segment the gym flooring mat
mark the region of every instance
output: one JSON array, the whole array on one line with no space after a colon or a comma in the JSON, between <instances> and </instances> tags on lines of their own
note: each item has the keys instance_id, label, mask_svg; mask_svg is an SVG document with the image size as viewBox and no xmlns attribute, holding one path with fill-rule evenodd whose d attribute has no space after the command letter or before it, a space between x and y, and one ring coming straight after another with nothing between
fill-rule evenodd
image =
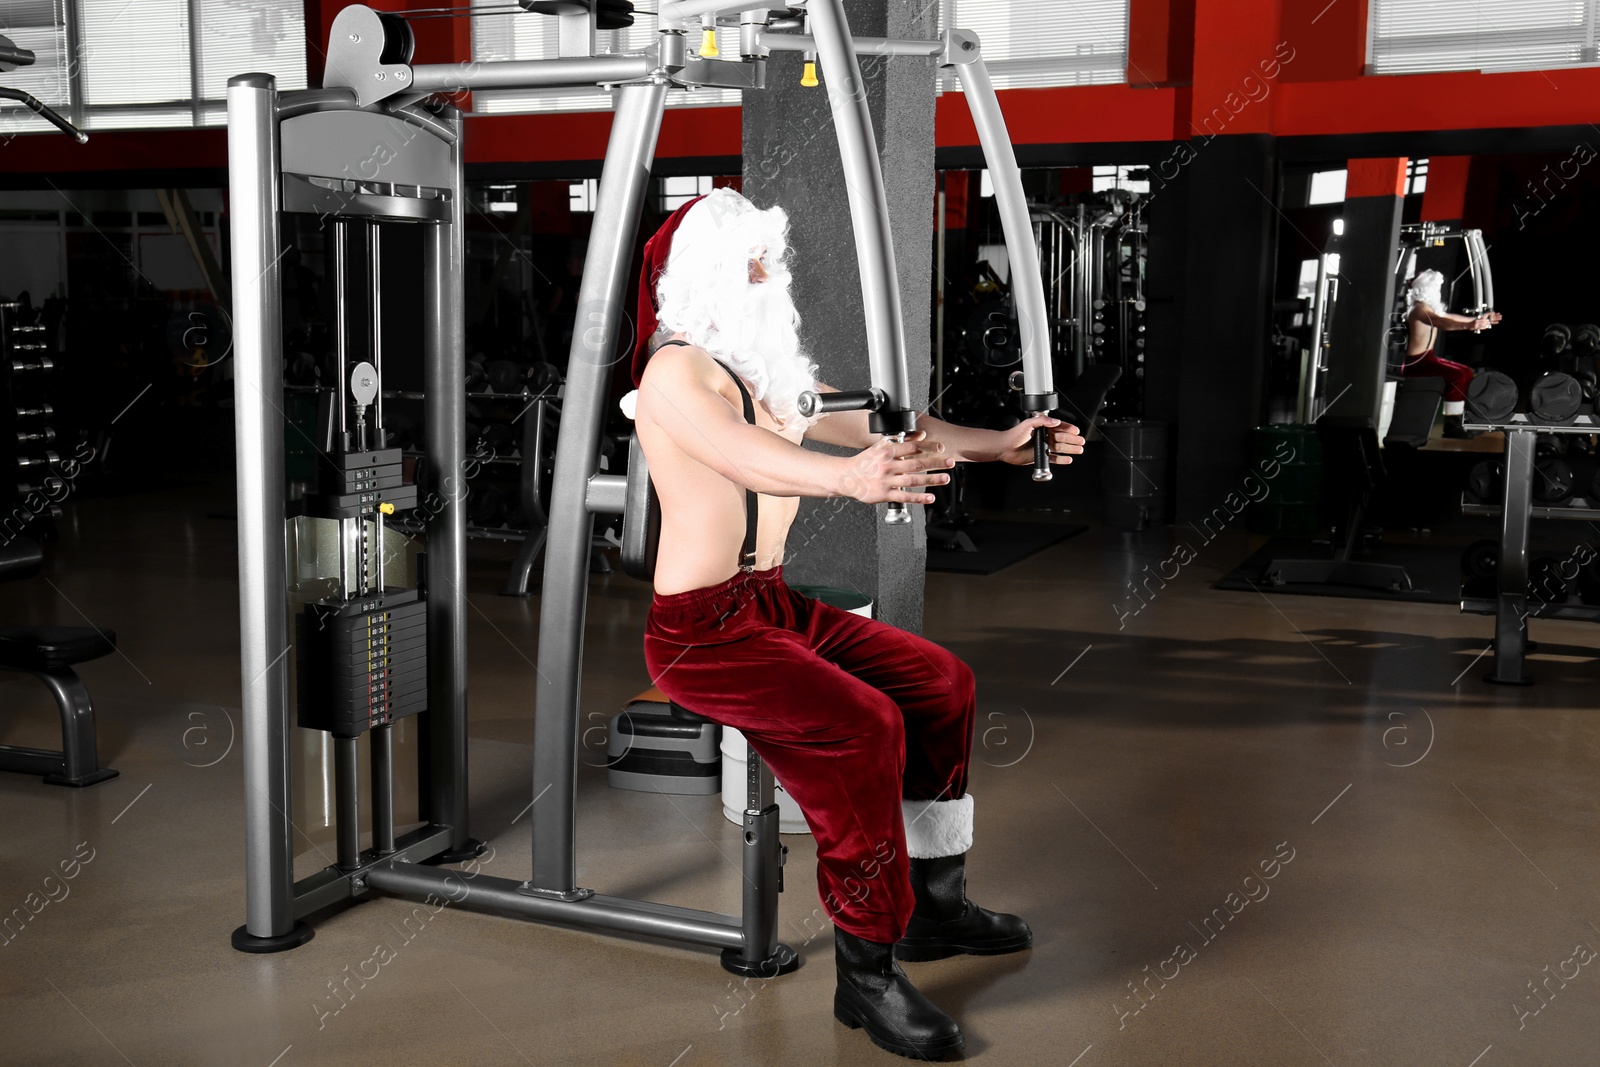
<instances>
[{"instance_id":1,"label":"gym flooring mat","mask_svg":"<svg viewBox=\"0 0 1600 1067\"><path fill-rule=\"evenodd\" d=\"M962 528L976 547L976 552L943 549L929 543L926 569L930 571L987 575L1000 571L1046 548L1075 536L1088 529L1087 525L1075 523L1053 523L979 519Z\"/></svg>"},{"instance_id":2,"label":"gym flooring mat","mask_svg":"<svg viewBox=\"0 0 1600 1067\"><path fill-rule=\"evenodd\" d=\"M1362 561L1405 566L1412 581L1413 591L1394 593L1356 586L1293 583L1270 587L1263 583L1261 574L1271 559L1331 559L1328 543L1288 538L1272 538L1214 584L1216 589L1249 591L1259 589L1277 593L1425 603L1459 604L1461 585L1461 552L1465 545L1421 544L1381 544L1359 557Z\"/></svg>"}]
</instances>

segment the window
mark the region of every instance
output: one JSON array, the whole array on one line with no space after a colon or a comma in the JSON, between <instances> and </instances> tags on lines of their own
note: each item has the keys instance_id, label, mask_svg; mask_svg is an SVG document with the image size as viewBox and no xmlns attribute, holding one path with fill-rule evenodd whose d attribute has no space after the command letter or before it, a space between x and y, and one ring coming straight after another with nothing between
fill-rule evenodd
<instances>
[{"instance_id":1,"label":"window","mask_svg":"<svg viewBox=\"0 0 1600 1067\"><path fill-rule=\"evenodd\" d=\"M529 12L486 14L473 16L472 45L474 59L482 62L558 58L558 18ZM569 111L611 110L611 93L598 89L588 91L565 89L479 91L473 94L475 112L490 114L560 110ZM600 53L642 52L652 44L658 30L655 14L636 10L634 25L628 29L596 32L596 50ZM669 92L668 106L711 106L739 103L738 90L696 89ZM724 57L739 55L739 32L737 27L718 29L718 45Z\"/></svg>"},{"instance_id":2,"label":"window","mask_svg":"<svg viewBox=\"0 0 1600 1067\"><path fill-rule=\"evenodd\" d=\"M952 25L978 33L992 78L999 88L1126 82L1129 0L1075 0L1067 6L1056 0L939 0L940 26ZM475 15L472 30L474 59L482 61L552 58L558 56L557 19L530 13ZM555 110L593 111L610 109L610 94L604 91L542 90L506 90L474 93L474 109L485 114ZM650 45L656 32L655 14L636 9L634 27L597 33L597 51L615 53L640 51ZM737 90L698 89L668 93L668 106L737 105L741 96ZM739 54L738 28L718 28L718 45L725 57ZM946 72L942 87L951 91L958 87L953 73ZM896 59L903 64L926 60Z\"/></svg>"},{"instance_id":3,"label":"window","mask_svg":"<svg viewBox=\"0 0 1600 1067\"><path fill-rule=\"evenodd\" d=\"M713 191L714 179L710 176L670 176L662 179L660 186L660 195L659 210L663 213L669 213L684 205L697 196L706 195Z\"/></svg>"},{"instance_id":4,"label":"window","mask_svg":"<svg viewBox=\"0 0 1600 1067\"><path fill-rule=\"evenodd\" d=\"M1408 195L1419 194L1423 193L1426 188L1429 160L1425 159L1414 159L1409 161L1407 171L1407 183L1406 190Z\"/></svg>"},{"instance_id":5,"label":"window","mask_svg":"<svg viewBox=\"0 0 1600 1067\"><path fill-rule=\"evenodd\" d=\"M1297 299L1311 299L1315 294L1319 260L1315 259L1306 259L1301 261L1297 287Z\"/></svg>"},{"instance_id":6,"label":"window","mask_svg":"<svg viewBox=\"0 0 1600 1067\"><path fill-rule=\"evenodd\" d=\"M1092 173L1092 191L1097 192L1121 188L1125 191L1147 193L1151 190L1148 177L1136 180L1130 176L1136 171L1142 174L1148 174L1148 168L1141 166L1094 166Z\"/></svg>"},{"instance_id":7,"label":"window","mask_svg":"<svg viewBox=\"0 0 1600 1067\"><path fill-rule=\"evenodd\" d=\"M940 25L973 31L980 38L986 65L997 88L1010 88L1114 83L1126 82L1129 0L1075 0L1065 4L1057 0L940 0ZM945 89L957 88L954 73L946 72Z\"/></svg>"},{"instance_id":8,"label":"window","mask_svg":"<svg viewBox=\"0 0 1600 1067\"><path fill-rule=\"evenodd\" d=\"M1467 5L1448 0L1370 0L1368 70L1375 75L1444 71L1493 71L1534 70L1596 62L1596 26L1600 0L1475 0Z\"/></svg>"},{"instance_id":9,"label":"window","mask_svg":"<svg viewBox=\"0 0 1600 1067\"><path fill-rule=\"evenodd\" d=\"M218 125L226 121L226 81L238 73L265 71L275 75L282 90L306 87L306 49L303 0L47 0L12 0L0 6L0 32L36 53L35 65L0 75L0 84L29 91L87 129L172 127ZM0 133L53 128L15 103L0 107Z\"/></svg>"},{"instance_id":10,"label":"window","mask_svg":"<svg viewBox=\"0 0 1600 1067\"><path fill-rule=\"evenodd\" d=\"M569 189L570 209L572 213L591 213L595 211L598 200L598 179L584 179L570 184Z\"/></svg>"},{"instance_id":11,"label":"window","mask_svg":"<svg viewBox=\"0 0 1600 1067\"><path fill-rule=\"evenodd\" d=\"M1315 205L1342 202L1345 198L1347 175L1347 169L1339 169L1312 173L1309 189L1308 205Z\"/></svg>"}]
</instances>

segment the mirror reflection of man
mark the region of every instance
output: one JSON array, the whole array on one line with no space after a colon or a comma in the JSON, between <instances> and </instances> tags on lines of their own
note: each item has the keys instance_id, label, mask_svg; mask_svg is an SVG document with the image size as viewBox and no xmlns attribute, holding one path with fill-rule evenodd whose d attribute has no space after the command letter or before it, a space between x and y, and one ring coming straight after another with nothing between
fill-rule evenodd
<instances>
[{"instance_id":1,"label":"mirror reflection of man","mask_svg":"<svg viewBox=\"0 0 1600 1067\"><path fill-rule=\"evenodd\" d=\"M1497 311L1474 317L1444 311L1443 276L1439 271L1430 269L1418 273L1409 283L1406 291L1408 342L1402 373L1404 377L1437 377L1447 381L1444 396L1444 437L1465 438L1469 436L1462 425L1467 388L1475 374L1470 367L1441 358L1436 352L1438 331L1479 331L1490 328L1503 318Z\"/></svg>"}]
</instances>

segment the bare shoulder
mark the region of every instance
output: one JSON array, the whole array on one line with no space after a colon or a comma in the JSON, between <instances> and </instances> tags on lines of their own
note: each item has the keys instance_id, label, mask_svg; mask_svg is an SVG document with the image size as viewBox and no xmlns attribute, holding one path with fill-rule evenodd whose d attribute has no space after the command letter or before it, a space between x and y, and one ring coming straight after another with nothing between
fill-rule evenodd
<instances>
[{"instance_id":1,"label":"bare shoulder","mask_svg":"<svg viewBox=\"0 0 1600 1067\"><path fill-rule=\"evenodd\" d=\"M652 397L680 397L704 391L713 392L733 402L734 389L731 381L716 361L701 348L690 345L666 345L658 349L649 359L640 383L640 410L647 413Z\"/></svg>"}]
</instances>

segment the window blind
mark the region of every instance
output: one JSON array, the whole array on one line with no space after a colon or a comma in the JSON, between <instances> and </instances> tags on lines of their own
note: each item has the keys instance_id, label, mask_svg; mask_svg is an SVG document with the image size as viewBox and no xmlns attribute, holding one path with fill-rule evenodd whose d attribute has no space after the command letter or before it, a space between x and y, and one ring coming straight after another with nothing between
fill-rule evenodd
<instances>
[{"instance_id":1,"label":"window blind","mask_svg":"<svg viewBox=\"0 0 1600 1067\"><path fill-rule=\"evenodd\" d=\"M167 127L222 124L226 118L226 82L236 74L261 70L276 75L281 90L306 88L305 0L0 0L0 32L37 53L36 65L0 75L0 84L27 90L90 129ZM0 132L52 128L16 106L0 109ZM75 65L68 61L70 39L81 41Z\"/></svg>"},{"instance_id":2,"label":"window blind","mask_svg":"<svg viewBox=\"0 0 1600 1067\"><path fill-rule=\"evenodd\" d=\"M1012 88L1117 83L1126 81L1129 0L941 0L941 25L969 30L979 36L986 64L997 88ZM947 73L946 88L955 88L954 76Z\"/></svg>"},{"instance_id":3,"label":"window blind","mask_svg":"<svg viewBox=\"0 0 1600 1067\"><path fill-rule=\"evenodd\" d=\"M939 0L941 24L968 29L979 35L992 78L998 88L1114 83L1126 81L1129 0ZM472 53L477 60L554 58L558 55L556 18L522 14L474 16ZM607 92L535 91L499 91L474 94L475 110L492 113L550 110L605 110L611 107ZM656 32L656 16L639 10L631 29L598 33L598 49L615 52L639 51L649 46ZM668 106L738 104L740 93L735 90L696 90L668 94ZM718 30L719 47L726 56L738 54L738 29L725 27ZM944 88L957 88L954 74L946 74Z\"/></svg>"},{"instance_id":4,"label":"window blind","mask_svg":"<svg viewBox=\"0 0 1600 1067\"><path fill-rule=\"evenodd\" d=\"M1368 70L1375 75L1451 71L1486 71L1533 70L1595 62L1596 15L1600 0L1477 0L1467 5L1448 0L1370 0Z\"/></svg>"},{"instance_id":5,"label":"window blind","mask_svg":"<svg viewBox=\"0 0 1600 1067\"><path fill-rule=\"evenodd\" d=\"M558 18L530 13L511 15L478 15L473 18L473 57L480 61L558 58ZM474 94L474 111L485 113L520 113L538 111L595 111L611 109L611 94L606 91L546 90L483 91ZM632 28L597 32L597 51L613 53L641 52L652 44L658 31L655 14L637 11ZM698 89L668 92L667 106L711 106L739 104L739 90ZM718 29L718 46L724 55L738 56L740 34L736 27Z\"/></svg>"},{"instance_id":6,"label":"window blind","mask_svg":"<svg viewBox=\"0 0 1600 1067\"><path fill-rule=\"evenodd\" d=\"M66 110L70 105L64 0L19 0L19 2L0 3L0 34L10 38L17 46L32 50L37 58L34 65L0 73L0 84L25 91L59 110ZM27 130L54 130L52 125L36 117L19 103L0 100L0 132L11 133Z\"/></svg>"}]
</instances>

